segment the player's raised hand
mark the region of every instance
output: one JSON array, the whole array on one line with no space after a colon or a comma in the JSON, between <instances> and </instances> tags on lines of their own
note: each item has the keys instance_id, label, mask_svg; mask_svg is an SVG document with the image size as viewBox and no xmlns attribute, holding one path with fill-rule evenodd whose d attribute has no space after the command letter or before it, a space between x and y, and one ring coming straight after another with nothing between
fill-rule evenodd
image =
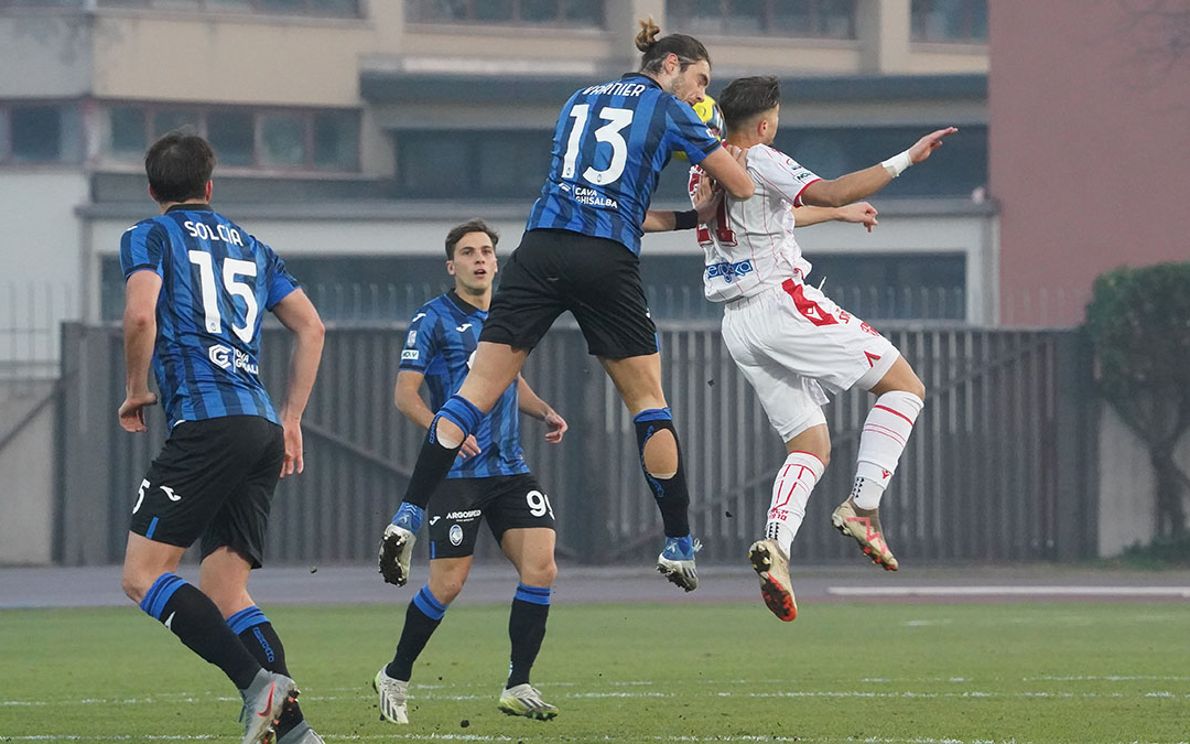
<instances>
[{"instance_id":1,"label":"player's raised hand","mask_svg":"<svg viewBox=\"0 0 1190 744\"><path fill-rule=\"evenodd\" d=\"M693 203L698 215L699 224L707 224L713 221L720 203L724 195L723 189L716 184L713 178L704 172L700 178L694 194Z\"/></svg>"},{"instance_id":2,"label":"player's raised hand","mask_svg":"<svg viewBox=\"0 0 1190 744\"><path fill-rule=\"evenodd\" d=\"M481 450L474 435L468 435L460 448L458 459L465 460L479 454Z\"/></svg>"},{"instance_id":3,"label":"player's raised hand","mask_svg":"<svg viewBox=\"0 0 1190 744\"><path fill-rule=\"evenodd\" d=\"M911 163L916 164L925 161L936 148L941 147L943 139L957 132L957 128L952 126L934 131L918 140L908 151Z\"/></svg>"},{"instance_id":4,"label":"player's raised hand","mask_svg":"<svg viewBox=\"0 0 1190 744\"><path fill-rule=\"evenodd\" d=\"M838 209L838 220L845 222L864 225L868 232L872 232L874 228L878 223L877 218L878 212L869 202L857 202Z\"/></svg>"},{"instance_id":5,"label":"player's raised hand","mask_svg":"<svg viewBox=\"0 0 1190 744\"><path fill-rule=\"evenodd\" d=\"M300 420L283 419L284 445L284 458L279 478L284 478L290 475L302 473L304 469L303 448L303 438L301 429Z\"/></svg>"},{"instance_id":6,"label":"player's raised hand","mask_svg":"<svg viewBox=\"0 0 1190 744\"><path fill-rule=\"evenodd\" d=\"M141 392L129 392L118 410L119 421L122 428L129 432L146 432L147 428L144 417L144 408L157 404L157 395L148 390Z\"/></svg>"},{"instance_id":7,"label":"player's raised hand","mask_svg":"<svg viewBox=\"0 0 1190 744\"><path fill-rule=\"evenodd\" d=\"M740 166L746 170L747 166L747 157L748 149L739 147L730 143L724 142L723 145L724 149L733 157Z\"/></svg>"},{"instance_id":8,"label":"player's raised hand","mask_svg":"<svg viewBox=\"0 0 1190 744\"><path fill-rule=\"evenodd\" d=\"M557 444L561 442L565 433L569 428L567 422L555 411L550 409L546 414L543 420L547 427L547 432L544 439L551 444Z\"/></svg>"}]
</instances>

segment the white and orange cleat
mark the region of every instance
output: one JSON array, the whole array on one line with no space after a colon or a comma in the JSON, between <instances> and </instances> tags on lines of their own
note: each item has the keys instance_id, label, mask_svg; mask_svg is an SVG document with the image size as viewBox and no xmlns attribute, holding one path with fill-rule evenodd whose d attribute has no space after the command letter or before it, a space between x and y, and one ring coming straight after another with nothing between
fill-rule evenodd
<instances>
[{"instance_id":1,"label":"white and orange cleat","mask_svg":"<svg viewBox=\"0 0 1190 744\"><path fill-rule=\"evenodd\" d=\"M857 508L849 497L833 511L831 519L833 525L844 535L853 538L872 562L888 571L898 571L899 563L888 547L882 533L877 510L866 510Z\"/></svg>"},{"instance_id":2,"label":"white and orange cleat","mask_svg":"<svg viewBox=\"0 0 1190 744\"><path fill-rule=\"evenodd\" d=\"M791 622L797 618L797 605L791 582L788 559L776 541L769 539L763 539L753 543L749 550L749 559L760 580L761 594L766 605L777 618L785 622Z\"/></svg>"}]
</instances>

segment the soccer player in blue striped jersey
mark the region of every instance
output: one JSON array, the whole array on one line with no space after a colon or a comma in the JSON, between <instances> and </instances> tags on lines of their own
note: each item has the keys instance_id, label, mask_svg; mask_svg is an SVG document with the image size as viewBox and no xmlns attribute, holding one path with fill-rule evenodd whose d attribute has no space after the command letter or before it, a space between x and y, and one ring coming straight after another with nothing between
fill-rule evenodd
<instances>
[{"instance_id":1,"label":"soccer player in blue striped jersey","mask_svg":"<svg viewBox=\"0 0 1190 744\"><path fill-rule=\"evenodd\" d=\"M147 385L151 364L167 415L169 438L139 485L132 511L122 579L124 592L204 660L221 668L243 696L244 743L318 744L323 741L304 720L277 632L246 591L250 571L261 565L269 509L277 479L303 470L301 420L318 370L324 330L316 310L272 249L210 207L215 153L200 137L175 131L154 143L145 156L150 195L159 205L162 214L137 223L122 235L120 259L127 286L124 326L127 395L118 412L120 425L129 432L146 432L144 409L158 401ZM284 407L278 413L258 377L261 314L270 310L296 337ZM184 551L201 538L200 586L195 587L175 574Z\"/></svg>"},{"instance_id":2,"label":"soccer player in blue striped jersey","mask_svg":"<svg viewBox=\"0 0 1190 744\"><path fill-rule=\"evenodd\" d=\"M405 623L393 660L378 672L374 680L383 719L408 724L406 697L413 664L467 579L481 520L485 521L520 577L509 616L511 651L510 674L497 706L505 713L543 720L554 718L558 712L530 683L529 674L544 637L556 567L554 561L554 517L549 498L532 475L523 457L519 433L519 413L530 415L547 425L546 441L558 444L568 428L565 420L535 394L519 375L463 444L453 466L429 503L430 563L429 580L408 605ZM438 409L463 382L488 314L497 264L495 249L499 235L479 219L453 227L446 239L447 272L454 277L455 289L424 304L414 316L402 351L395 393L396 407L417 425L428 429L435 415L419 394L424 383L429 386L431 405Z\"/></svg>"},{"instance_id":3,"label":"soccer player in blue striped jersey","mask_svg":"<svg viewBox=\"0 0 1190 744\"><path fill-rule=\"evenodd\" d=\"M431 495L453 465L458 450L517 377L526 358L562 312L571 311L582 330L590 353L599 358L634 419L642 469L661 513L666 541L657 563L659 572L688 592L696 588L695 551L688 515L689 498L677 435L662 386L656 330L651 320L639 273L640 240L643 232L692 228L714 214L714 196L686 213L648 209L660 172L676 149L685 153L691 164L700 164L733 198L748 199L755 186L741 164L742 152L722 146L690 107L702 99L711 77L710 57L705 47L693 37L677 34L658 39L659 28L649 19L635 40L643 55L639 71L576 91L562 108L555 128L550 172L529 217L522 241L507 263L469 374L458 391L441 407L431 426L395 520L382 539L381 568L386 580L401 586L407 579L408 557Z\"/></svg>"}]
</instances>

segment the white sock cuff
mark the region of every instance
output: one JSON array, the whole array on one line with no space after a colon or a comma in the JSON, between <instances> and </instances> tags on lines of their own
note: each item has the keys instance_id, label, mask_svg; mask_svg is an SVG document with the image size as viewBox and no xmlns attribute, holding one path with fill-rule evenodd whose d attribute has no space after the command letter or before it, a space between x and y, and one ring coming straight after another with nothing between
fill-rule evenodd
<instances>
[{"instance_id":1,"label":"white sock cuff","mask_svg":"<svg viewBox=\"0 0 1190 744\"><path fill-rule=\"evenodd\" d=\"M880 395L875 402L874 407L888 410L909 420L911 425L915 422L925 403L923 399L912 393L901 391L892 391Z\"/></svg>"}]
</instances>

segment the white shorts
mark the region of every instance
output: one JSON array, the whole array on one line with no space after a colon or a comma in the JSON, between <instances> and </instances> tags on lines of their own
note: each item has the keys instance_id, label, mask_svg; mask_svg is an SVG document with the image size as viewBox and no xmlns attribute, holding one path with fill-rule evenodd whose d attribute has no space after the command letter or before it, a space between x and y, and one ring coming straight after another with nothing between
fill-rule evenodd
<instances>
[{"instance_id":1,"label":"white shorts","mask_svg":"<svg viewBox=\"0 0 1190 744\"><path fill-rule=\"evenodd\" d=\"M814 425L826 423L821 407L833 395L857 385L866 390L871 388L886 374L901 353L867 323L843 310L817 289L790 278L781 285L768 288L755 295L726 304L721 333L731 356L754 388L772 424L785 442Z\"/></svg>"}]
</instances>

